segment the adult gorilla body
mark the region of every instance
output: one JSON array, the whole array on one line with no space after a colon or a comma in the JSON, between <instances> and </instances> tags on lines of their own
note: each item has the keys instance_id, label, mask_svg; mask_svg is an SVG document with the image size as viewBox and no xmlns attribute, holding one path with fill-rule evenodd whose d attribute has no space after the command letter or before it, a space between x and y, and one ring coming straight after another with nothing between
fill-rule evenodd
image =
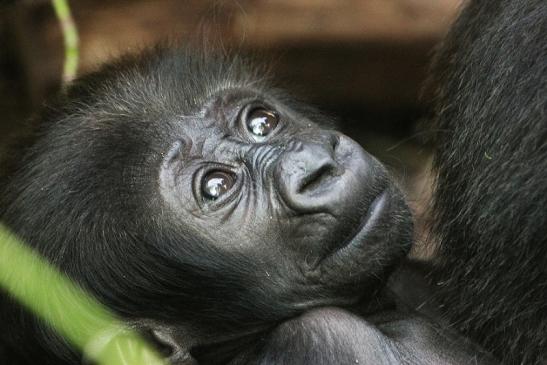
<instances>
[{"instance_id":1,"label":"adult gorilla body","mask_svg":"<svg viewBox=\"0 0 547 365\"><path fill-rule=\"evenodd\" d=\"M401 306L379 288L408 250L412 230L406 206L382 166L344 135L317 127L322 116L268 88L260 74L249 74L241 63L197 57L179 50L163 51L114 64L76 83L63 100L47 109L37 140L7 184L1 207L2 222L111 308L143 330L151 330L161 344L169 346L169 359L174 363L352 363L368 364L489 362L480 350ZM517 98L517 108L500 108L500 101L517 93L545 91L545 77L538 60L546 51L540 35L545 28L545 5L536 0L498 7L491 2L473 3L456 27L437 63L450 58L447 76L440 78L438 119L444 129L457 128L463 132L441 135L437 160L440 174L435 210L443 257L438 274L453 284L440 291L445 310L468 325L461 328L496 352L496 344L510 345L509 361L521 359L539 362L545 354L540 330L545 324L545 301L526 301L530 294L545 300L546 267L544 228L545 212L531 204L545 202L545 186L541 182L546 161L544 100L536 96ZM13 363L79 363L80 355L6 299L1 304L6 361ZM503 54L509 67L482 70L483 60L493 60L494 49L483 44L490 37L515 41ZM505 270L514 254L537 264L534 270ZM495 280L506 272L535 281L539 285L515 285ZM520 225L531 234L516 237L503 228L521 217L528 220ZM490 318L496 318L530 340L496 331L506 327L486 326ZM487 236L467 225L460 217L492 224ZM509 24L521 24L527 41L516 42ZM489 95L478 114L473 96ZM483 207L503 213L492 220L485 218ZM498 158L490 152L498 141L505 142ZM453 60L466 60L467 51L482 62L459 63ZM516 194L516 183L522 183L522 194L534 194L534 200ZM510 55L526 56L526 68L515 67L520 61ZM513 158L526 151L528 166ZM486 265L488 280L481 281L480 265ZM517 314L524 316L526 328L516 325ZM472 148L478 141L490 147L485 151ZM509 117L519 123L502 129ZM508 200L515 203L512 216L506 207ZM474 296L456 297L454 289ZM522 306L537 302L533 312ZM518 83L509 81L512 74L521 77ZM472 188L488 190L476 196ZM463 126L461 113L470 118ZM513 172L509 178L500 171Z\"/></svg>"},{"instance_id":2,"label":"adult gorilla body","mask_svg":"<svg viewBox=\"0 0 547 365\"><path fill-rule=\"evenodd\" d=\"M435 167L438 172L434 209L434 235L439 242L440 252L434 283L445 312L458 329L475 339L504 362L510 364L545 364L547 360L547 137L547 2L541 0L521 1L473 1L464 11L446 39L438 55L434 69L436 138Z\"/></svg>"}]
</instances>

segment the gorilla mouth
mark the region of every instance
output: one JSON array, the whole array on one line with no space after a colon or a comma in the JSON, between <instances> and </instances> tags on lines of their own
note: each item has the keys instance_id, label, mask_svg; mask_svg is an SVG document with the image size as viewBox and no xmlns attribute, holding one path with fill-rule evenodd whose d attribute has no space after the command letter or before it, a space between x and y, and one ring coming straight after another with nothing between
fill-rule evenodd
<instances>
[{"instance_id":1,"label":"gorilla mouth","mask_svg":"<svg viewBox=\"0 0 547 365\"><path fill-rule=\"evenodd\" d=\"M360 246L365 241L367 236L374 227L375 227L387 205L388 195L387 190L384 190L374 199L368 208L366 213L363 217L361 222L341 244L336 246L333 252L330 253L326 258L334 254L337 254L353 247Z\"/></svg>"},{"instance_id":2,"label":"gorilla mouth","mask_svg":"<svg viewBox=\"0 0 547 365\"><path fill-rule=\"evenodd\" d=\"M386 191L382 191L373 201L370 205L361 223L350 237L340 248L341 249L345 248L345 247L358 245L363 242L364 239L373 227L375 226L386 206L387 196L388 195Z\"/></svg>"}]
</instances>

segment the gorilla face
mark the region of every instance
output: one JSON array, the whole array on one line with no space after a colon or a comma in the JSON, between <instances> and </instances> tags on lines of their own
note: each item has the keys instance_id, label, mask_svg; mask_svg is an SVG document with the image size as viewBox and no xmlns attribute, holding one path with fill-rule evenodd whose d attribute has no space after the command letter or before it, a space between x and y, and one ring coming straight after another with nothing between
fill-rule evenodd
<instances>
[{"instance_id":1,"label":"gorilla face","mask_svg":"<svg viewBox=\"0 0 547 365\"><path fill-rule=\"evenodd\" d=\"M241 61L198 56L182 50L161 50L140 57L124 59L76 82L58 102L50 104L43 115L37 140L27 152L1 198L1 218L14 232L114 311L130 320L159 322L170 327L189 328L192 339L201 333L234 333L277 322L316 306L348 304L371 297L374 289L407 252L411 242L411 219L404 201L382 165L348 137L320 126L326 118L268 85L259 71L250 71ZM34 327L20 328L26 337L37 337Z\"/></svg>"},{"instance_id":2,"label":"gorilla face","mask_svg":"<svg viewBox=\"0 0 547 365\"><path fill-rule=\"evenodd\" d=\"M409 218L402 224L401 217L409 217L405 204L380 163L344 134L321 128L312 120L272 97L242 87L218 91L195 116L187 116L176 127L166 148L159 175L161 196L174 221L178 222L204 245L211 246L221 252L254 258L257 271L250 274L261 278L261 288L265 295L261 300L286 301L286 305L302 308L324 304L343 303L367 294L365 289L372 284L408 250Z\"/></svg>"}]
</instances>

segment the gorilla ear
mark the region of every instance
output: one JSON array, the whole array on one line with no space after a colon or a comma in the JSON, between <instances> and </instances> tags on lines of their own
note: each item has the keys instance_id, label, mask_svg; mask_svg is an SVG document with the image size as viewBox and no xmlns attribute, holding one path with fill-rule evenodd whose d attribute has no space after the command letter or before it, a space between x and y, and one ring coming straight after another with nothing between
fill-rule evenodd
<instances>
[{"instance_id":1,"label":"gorilla ear","mask_svg":"<svg viewBox=\"0 0 547 365\"><path fill-rule=\"evenodd\" d=\"M188 365L197 364L197 362L190 354L191 341L186 331L181 329L158 325L154 325L143 331L143 337L147 340L149 344L153 345L162 357L170 364L183 364Z\"/></svg>"},{"instance_id":2,"label":"gorilla ear","mask_svg":"<svg viewBox=\"0 0 547 365\"><path fill-rule=\"evenodd\" d=\"M94 337L85 347L83 353L83 364L92 364L96 363L94 360L103 358L114 352L116 357L124 360L124 363L132 363L137 359L157 358L158 355L165 363L177 365L197 365L197 361L190 355L190 348L195 341L189 336L189 332L183 327L166 326L156 322L147 320L139 320L128 323L126 327L111 328ZM156 352L155 356L144 346L142 340ZM157 362L152 361L138 362L155 364Z\"/></svg>"}]
</instances>

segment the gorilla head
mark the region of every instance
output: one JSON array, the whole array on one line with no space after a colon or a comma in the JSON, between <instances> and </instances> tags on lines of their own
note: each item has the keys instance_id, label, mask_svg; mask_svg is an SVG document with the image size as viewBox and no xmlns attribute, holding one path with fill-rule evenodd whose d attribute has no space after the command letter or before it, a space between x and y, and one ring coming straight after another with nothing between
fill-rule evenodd
<instances>
[{"instance_id":1,"label":"gorilla head","mask_svg":"<svg viewBox=\"0 0 547 365\"><path fill-rule=\"evenodd\" d=\"M243 61L201 56L179 50L157 50L141 57L126 58L76 82L59 101L49 106L41 119L36 140L9 181L2 202L1 219L23 239L120 315L130 320L144 320L192 334L189 343L205 343L255 330L319 306L350 304L369 297L408 250L411 242L411 221L407 207L383 166L347 136L320 126L325 117L268 86L261 71L250 71ZM20 316L13 313L12 327L30 337L37 330Z\"/></svg>"}]
</instances>

